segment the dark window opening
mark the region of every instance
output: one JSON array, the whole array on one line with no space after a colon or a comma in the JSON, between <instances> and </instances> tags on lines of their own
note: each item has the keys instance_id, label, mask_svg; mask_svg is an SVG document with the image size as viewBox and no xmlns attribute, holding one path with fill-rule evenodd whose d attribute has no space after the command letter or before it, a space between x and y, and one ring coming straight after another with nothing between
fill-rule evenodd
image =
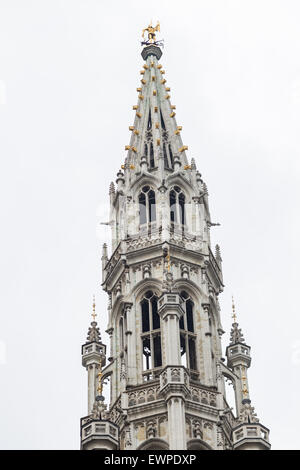
<instances>
[{"instance_id":1,"label":"dark window opening","mask_svg":"<svg viewBox=\"0 0 300 470\"><path fill-rule=\"evenodd\" d=\"M176 195L174 191L171 191L170 194L170 216L171 222L177 222L177 218L176 203Z\"/></svg>"},{"instance_id":2,"label":"dark window opening","mask_svg":"<svg viewBox=\"0 0 300 470\"><path fill-rule=\"evenodd\" d=\"M182 225L186 224L185 223L185 205L184 207L185 202L185 198L183 194L181 193L180 193L178 198L179 202L179 219Z\"/></svg>"},{"instance_id":3,"label":"dark window opening","mask_svg":"<svg viewBox=\"0 0 300 470\"><path fill-rule=\"evenodd\" d=\"M166 130L165 124L162 113L160 110L161 125L162 129L165 130Z\"/></svg>"},{"instance_id":4,"label":"dark window opening","mask_svg":"<svg viewBox=\"0 0 300 470\"><path fill-rule=\"evenodd\" d=\"M147 128L149 131L152 127L152 122L151 115L151 111L149 111L148 121Z\"/></svg>"},{"instance_id":5,"label":"dark window opening","mask_svg":"<svg viewBox=\"0 0 300 470\"><path fill-rule=\"evenodd\" d=\"M161 344L161 339L160 335L156 335L153 339L154 357L154 367L160 367L162 364Z\"/></svg>"},{"instance_id":6,"label":"dark window opening","mask_svg":"<svg viewBox=\"0 0 300 470\"><path fill-rule=\"evenodd\" d=\"M154 155L153 147L153 143L151 141L150 146L150 167L153 168L154 168L155 164Z\"/></svg>"},{"instance_id":7,"label":"dark window opening","mask_svg":"<svg viewBox=\"0 0 300 470\"><path fill-rule=\"evenodd\" d=\"M142 323L142 333L147 333L142 335L143 365L143 370L148 370L153 368L162 367L162 361L161 338L160 329L160 319L158 311L157 295L152 292L154 291L147 291L144 295L144 297L141 303ZM146 380L151 380L151 376L147 373Z\"/></svg>"},{"instance_id":8,"label":"dark window opening","mask_svg":"<svg viewBox=\"0 0 300 470\"><path fill-rule=\"evenodd\" d=\"M168 156L167 155L166 146L164 142L163 144L163 150L164 160L164 164L165 168L169 168Z\"/></svg>"},{"instance_id":9,"label":"dark window opening","mask_svg":"<svg viewBox=\"0 0 300 470\"><path fill-rule=\"evenodd\" d=\"M149 313L149 304L147 300L144 300L141 305L142 307L142 330L143 332L147 332L150 330Z\"/></svg>"},{"instance_id":10,"label":"dark window opening","mask_svg":"<svg viewBox=\"0 0 300 470\"><path fill-rule=\"evenodd\" d=\"M174 160L172 151L171 146L170 144L168 147L169 148L169 152L171 165L172 169L174 166Z\"/></svg>"},{"instance_id":11,"label":"dark window opening","mask_svg":"<svg viewBox=\"0 0 300 470\"><path fill-rule=\"evenodd\" d=\"M147 158L148 154L148 146L146 143L144 146L144 154Z\"/></svg>"},{"instance_id":12,"label":"dark window opening","mask_svg":"<svg viewBox=\"0 0 300 470\"><path fill-rule=\"evenodd\" d=\"M191 300L187 300L186 303L186 307L187 323L187 327L188 331L193 332L194 332L193 314L193 304Z\"/></svg>"},{"instance_id":13,"label":"dark window opening","mask_svg":"<svg viewBox=\"0 0 300 470\"><path fill-rule=\"evenodd\" d=\"M188 340L189 356L189 368L193 370L197 370L196 361L196 354L195 343L195 339L190 337Z\"/></svg>"},{"instance_id":14,"label":"dark window opening","mask_svg":"<svg viewBox=\"0 0 300 470\"><path fill-rule=\"evenodd\" d=\"M147 291L145 295L145 298L150 299L151 299L151 298L153 295L152 291Z\"/></svg>"},{"instance_id":15,"label":"dark window opening","mask_svg":"<svg viewBox=\"0 0 300 470\"><path fill-rule=\"evenodd\" d=\"M155 297L151 300L152 312L152 319L153 329L159 329L160 327L160 318L158 313L157 304L157 298Z\"/></svg>"},{"instance_id":16,"label":"dark window opening","mask_svg":"<svg viewBox=\"0 0 300 470\"><path fill-rule=\"evenodd\" d=\"M181 225L185 225L185 197L183 193L180 188L181 187L175 186L170 192L170 221L175 223L179 222Z\"/></svg>"},{"instance_id":17,"label":"dark window opening","mask_svg":"<svg viewBox=\"0 0 300 470\"><path fill-rule=\"evenodd\" d=\"M156 209L155 192L148 186L144 186L139 196L139 213L140 225L144 225L148 223L155 222L156 220Z\"/></svg>"}]
</instances>

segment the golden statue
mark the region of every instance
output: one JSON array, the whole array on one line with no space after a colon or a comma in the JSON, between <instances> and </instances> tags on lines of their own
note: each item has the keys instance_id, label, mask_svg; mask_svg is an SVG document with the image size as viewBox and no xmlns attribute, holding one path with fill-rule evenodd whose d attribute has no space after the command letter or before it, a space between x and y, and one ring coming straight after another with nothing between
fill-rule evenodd
<instances>
[{"instance_id":1,"label":"golden statue","mask_svg":"<svg viewBox=\"0 0 300 470\"><path fill-rule=\"evenodd\" d=\"M154 28L152 25L152 20L150 24L148 27L144 29L142 33L142 37L144 38L145 31L149 32L148 33L148 40L150 43L154 43L156 38L155 32L158 31L160 31L160 24L158 21L157 24Z\"/></svg>"}]
</instances>

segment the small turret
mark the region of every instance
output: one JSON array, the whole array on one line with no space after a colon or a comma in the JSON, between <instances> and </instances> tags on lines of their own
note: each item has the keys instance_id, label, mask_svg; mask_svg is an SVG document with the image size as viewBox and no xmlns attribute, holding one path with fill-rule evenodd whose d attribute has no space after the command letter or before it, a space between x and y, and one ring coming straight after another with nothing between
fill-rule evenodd
<instances>
[{"instance_id":1,"label":"small turret","mask_svg":"<svg viewBox=\"0 0 300 470\"><path fill-rule=\"evenodd\" d=\"M242 331L237 322L234 301L232 297L232 313L233 322L230 335L230 341L229 345L226 349L227 363L228 367L233 370L237 378L235 390L237 409L237 421L238 425L233 429L233 445L234 449L243 450L261 450L270 448L269 439L269 430L260 424L250 400L247 371L251 364L251 358L250 354L251 348L245 342Z\"/></svg>"},{"instance_id":2,"label":"small turret","mask_svg":"<svg viewBox=\"0 0 300 470\"><path fill-rule=\"evenodd\" d=\"M106 347L101 341L101 335L100 330L95 319L97 315L95 312L95 297L93 303L93 311L92 315L93 319L88 330L87 339L85 343L82 347L82 364L86 369L88 373L88 412L91 412L96 395L96 390L97 374L99 367L99 363L103 367L106 361Z\"/></svg>"},{"instance_id":3,"label":"small turret","mask_svg":"<svg viewBox=\"0 0 300 470\"><path fill-rule=\"evenodd\" d=\"M118 426L110 421L106 410L107 406L104 404L105 398L102 394L103 382L103 378L102 369L106 361L106 346L102 343L100 330L95 319L97 315L95 312L95 297L93 303L93 312L92 314L93 320L88 330L87 339L86 343L82 347L82 363L88 372L88 415L81 419L81 449L85 450L106 449L114 450L118 448L119 436Z\"/></svg>"}]
</instances>

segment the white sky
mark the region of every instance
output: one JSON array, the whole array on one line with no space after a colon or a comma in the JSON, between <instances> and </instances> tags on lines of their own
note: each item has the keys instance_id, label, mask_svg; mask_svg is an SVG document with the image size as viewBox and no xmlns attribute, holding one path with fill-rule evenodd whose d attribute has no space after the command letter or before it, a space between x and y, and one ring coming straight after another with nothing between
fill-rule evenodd
<instances>
[{"instance_id":1,"label":"white sky","mask_svg":"<svg viewBox=\"0 0 300 470\"><path fill-rule=\"evenodd\" d=\"M85 340L94 291L103 332L106 328L106 295L101 289L100 257L102 243L109 240L108 228L96 224L107 219L108 188L125 156L124 147L129 141L128 126L133 123L132 105L136 103L142 61L139 42L142 28L159 19L165 44L162 59L173 103L177 106L177 123L183 126L182 137L208 186L212 221L223 225L212 229L213 241L221 245L225 288L221 298L225 350L230 329L231 295L235 296L238 315L247 343L251 345L253 361L249 374L251 398L261 422L271 429L270 439L274 449L299 448L299 401L300 341L298 296L299 236L300 228L298 203L300 190L299 135L300 107L300 5L298 1L254 0L157 1L43 0L0 0L0 153L1 249L0 280L2 288L0 299L0 447L6 449L79 449L79 418L86 414L87 396L86 373L81 364L81 345Z\"/></svg>"}]
</instances>

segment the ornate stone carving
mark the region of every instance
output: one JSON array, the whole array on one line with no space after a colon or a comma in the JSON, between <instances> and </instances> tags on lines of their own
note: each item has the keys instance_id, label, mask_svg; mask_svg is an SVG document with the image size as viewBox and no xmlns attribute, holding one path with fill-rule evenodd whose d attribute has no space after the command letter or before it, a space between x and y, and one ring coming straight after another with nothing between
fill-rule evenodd
<instances>
[{"instance_id":1,"label":"ornate stone carving","mask_svg":"<svg viewBox=\"0 0 300 470\"><path fill-rule=\"evenodd\" d=\"M259 421L255 412L255 409L248 401L241 406L240 414L238 420L239 423L258 423Z\"/></svg>"},{"instance_id":2,"label":"ornate stone carving","mask_svg":"<svg viewBox=\"0 0 300 470\"><path fill-rule=\"evenodd\" d=\"M157 436L157 424L156 420L153 419L146 422L146 434L147 438L153 438Z\"/></svg>"},{"instance_id":3,"label":"ornate stone carving","mask_svg":"<svg viewBox=\"0 0 300 470\"><path fill-rule=\"evenodd\" d=\"M184 278L188 279L189 277L189 269L187 265L186 264L182 264L181 267L181 277Z\"/></svg>"}]
</instances>

